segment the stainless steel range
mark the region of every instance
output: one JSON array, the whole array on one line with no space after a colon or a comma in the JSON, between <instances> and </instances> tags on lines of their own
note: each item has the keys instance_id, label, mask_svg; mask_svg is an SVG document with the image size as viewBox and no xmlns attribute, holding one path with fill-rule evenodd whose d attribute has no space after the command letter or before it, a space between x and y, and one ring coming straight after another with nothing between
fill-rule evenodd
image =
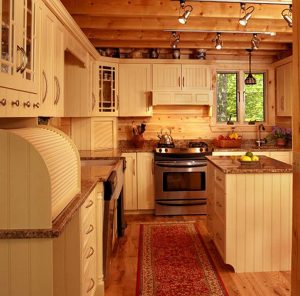
<instances>
[{"instance_id":1,"label":"stainless steel range","mask_svg":"<svg viewBox=\"0 0 300 296\"><path fill-rule=\"evenodd\" d=\"M211 155L211 150L205 142L191 142L188 148L181 148L159 147L155 149L154 159L155 161L155 215L169 215L206 214L206 203L207 199L206 186L206 174L207 164L206 155Z\"/></svg>"}]
</instances>

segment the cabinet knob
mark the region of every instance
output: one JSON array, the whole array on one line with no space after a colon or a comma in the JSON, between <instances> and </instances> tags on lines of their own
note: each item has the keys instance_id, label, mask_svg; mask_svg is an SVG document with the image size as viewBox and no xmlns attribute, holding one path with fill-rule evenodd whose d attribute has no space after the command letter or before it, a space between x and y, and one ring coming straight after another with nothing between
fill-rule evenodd
<instances>
[{"instance_id":1,"label":"cabinet knob","mask_svg":"<svg viewBox=\"0 0 300 296\"><path fill-rule=\"evenodd\" d=\"M24 102L23 105L24 107L28 107L28 109L31 105L30 101L26 101L28 102Z\"/></svg>"},{"instance_id":2,"label":"cabinet knob","mask_svg":"<svg viewBox=\"0 0 300 296\"><path fill-rule=\"evenodd\" d=\"M0 102L0 103L2 106L6 106L7 102L7 101L4 97Z\"/></svg>"},{"instance_id":3,"label":"cabinet knob","mask_svg":"<svg viewBox=\"0 0 300 296\"><path fill-rule=\"evenodd\" d=\"M19 107L20 103L20 101L18 100L14 100L16 101L12 101L11 103L13 107L14 105L18 107Z\"/></svg>"}]
</instances>

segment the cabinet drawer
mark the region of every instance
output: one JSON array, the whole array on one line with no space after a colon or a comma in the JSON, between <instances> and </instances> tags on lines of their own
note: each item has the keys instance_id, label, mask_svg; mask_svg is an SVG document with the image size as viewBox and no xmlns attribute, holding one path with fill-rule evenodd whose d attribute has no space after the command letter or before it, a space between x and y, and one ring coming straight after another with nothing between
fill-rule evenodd
<instances>
[{"instance_id":1,"label":"cabinet drawer","mask_svg":"<svg viewBox=\"0 0 300 296\"><path fill-rule=\"evenodd\" d=\"M215 180L216 184L217 184L222 188L224 189L225 187L225 174L219 170L217 169L215 169Z\"/></svg>"},{"instance_id":2,"label":"cabinet drawer","mask_svg":"<svg viewBox=\"0 0 300 296\"><path fill-rule=\"evenodd\" d=\"M83 279L83 291L82 295L94 295L96 288L96 277L91 275L89 275Z\"/></svg>"},{"instance_id":3,"label":"cabinet drawer","mask_svg":"<svg viewBox=\"0 0 300 296\"><path fill-rule=\"evenodd\" d=\"M82 253L82 262L84 262L91 257L92 257L96 250L96 233L94 230L94 233L89 235L87 235L83 238L81 247Z\"/></svg>"},{"instance_id":4,"label":"cabinet drawer","mask_svg":"<svg viewBox=\"0 0 300 296\"><path fill-rule=\"evenodd\" d=\"M217 248L219 252L223 259L224 261L225 247L225 227L223 222L215 216L214 219L213 223L214 231L214 241Z\"/></svg>"},{"instance_id":5,"label":"cabinet drawer","mask_svg":"<svg viewBox=\"0 0 300 296\"><path fill-rule=\"evenodd\" d=\"M225 219L225 193L223 188L222 188L218 185L216 185L215 188L215 211L218 216L224 221Z\"/></svg>"},{"instance_id":6,"label":"cabinet drawer","mask_svg":"<svg viewBox=\"0 0 300 296\"><path fill-rule=\"evenodd\" d=\"M93 219L93 217L95 214L95 195L93 194L90 196L89 196L81 207L80 212L82 226L88 223L88 220Z\"/></svg>"}]
</instances>

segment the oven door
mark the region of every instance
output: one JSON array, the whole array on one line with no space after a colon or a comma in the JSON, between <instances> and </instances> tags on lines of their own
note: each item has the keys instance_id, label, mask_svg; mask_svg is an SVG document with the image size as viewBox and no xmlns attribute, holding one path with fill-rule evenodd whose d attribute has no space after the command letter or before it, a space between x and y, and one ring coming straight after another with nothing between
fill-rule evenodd
<instances>
[{"instance_id":1,"label":"oven door","mask_svg":"<svg viewBox=\"0 0 300 296\"><path fill-rule=\"evenodd\" d=\"M182 160L178 161L155 161L155 186L156 200L177 199L199 199L207 197L206 192L206 180L207 160Z\"/></svg>"}]
</instances>

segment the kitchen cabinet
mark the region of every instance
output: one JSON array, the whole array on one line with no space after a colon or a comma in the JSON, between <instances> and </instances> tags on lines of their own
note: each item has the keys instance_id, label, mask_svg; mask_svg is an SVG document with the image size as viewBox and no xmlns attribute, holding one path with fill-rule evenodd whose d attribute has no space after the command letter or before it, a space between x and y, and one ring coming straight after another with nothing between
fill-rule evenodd
<instances>
[{"instance_id":1,"label":"kitchen cabinet","mask_svg":"<svg viewBox=\"0 0 300 296\"><path fill-rule=\"evenodd\" d=\"M98 93L96 96L96 105L93 114L99 116L117 116L119 107L118 86L118 64L114 63L108 63L100 62L98 65Z\"/></svg>"},{"instance_id":2,"label":"kitchen cabinet","mask_svg":"<svg viewBox=\"0 0 300 296\"><path fill-rule=\"evenodd\" d=\"M292 152L290 151L270 151L266 150L260 151L253 151L252 149L253 154L256 155L264 155L275 159L289 164L292 164ZM212 154L212 155L217 156L236 156L243 155L247 152L245 151L214 151Z\"/></svg>"},{"instance_id":3,"label":"kitchen cabinet","mask_svg":"<svg viewBox=\"0 0 300 296\"><path fill-rule=\"evenodd\" d=\"M117 117L85 117L81 118L71 118L71 137L75 144L78 150L96 150L117 148Z\"/></svg>"},{"instance_id":4,"label":"kitchen cabinet","mask_svg":"<svg viewBox=\"0 0 300 296\"><path fill-rule=\"evenodd\" d=\"M226 264L230 264L236 272L254 272L269 271L290 270L291 242L292 218L291 220L292 197L292 173L252 173L226 174L209 161L207 169L208 171L208 184L210 184L208 192L207 211L207 226L219 253Z\"/></svg>"},{"instance_id":5,"label":"kitchen cabinet","mask_svg":"<svg viewBox=\"0 0 300 296\"><path fill-rule=\"evenodd\" d=\"M36 0L30 0L18 1L16 0L2 0L0 9L1 25L1 45L0 68L0 75L1 87L33 93L38 93L38 80L39 76L38 69L38 52L39 34L38 36L39 24L35 23L36 17Z\"/></svg>"},{"instance_id":6,"label":"kitchen cabinet","mask_svg":"<svg viewBox=\"0 0 300 296\"><path fill-rule=\"evenodd\" d=\"M154 208L155 195L154 194L154 158L153 153L145 152L141 153L123 153L123 155L126 159L126 167L124 179L124 207L126 211L135 210L153 210Z\"/></svg>"},{"instance_id":7,"label":"kitchen cabinet","mask_svg":"<svg viewBox=\"0 0 300 296\"><path fill-rule=\"evenodd\" d=\"M119 116L152 116L151 91L151 64L119 64L119 89L120 103Z\"/></svg>"},{"instance_id":8,"label":"kitchen cabinet","mask_svg":"<svg viewBox=\"0 0 300 296\"><path fill-rule=\"evenodd\" d=\"M102 247L102 239L99 241L98 236L102 238L103 227L102 223L103 215L103 183L98 183L96 187L91 193L67 226L63 232L53 243L53 295L66 296L76 296L95 295L96 288L103 290ZM102 279L101 283L98 279ZM104 295L103 292L99 295Z\"/></svg>"},{"instance_id":9,"label":"kitchen cabinet","mask_svg":"<svg viewBox=\"0 0 300 296\"><path fill-rule=\"evenodd\" d=\"M183 90L190 91L211 90L211 77L210 68L207 66L187 64L153 64L153 91L178 91Z\"/></svg>"},{"instance_id":10,"label":"kitchen cabinet","mask_svg":"<svg viewBox=\"0 0 300 296\"><path fill-rule=\"evenodd\" d=\"M41 107L38 115L47 116L64 116L64 50L65 46L64 41L64 28L52 12L40 1L40 5L42 12L42 19L41 28L43 39L41 42L41 80L40 85Z\"/></svg>"},{"instance_id":11,"label":"kitchen cabinet","mask_svg":"<svg viewBox=\"0 0 300 296\"><path fill-rule=\"evenodd\" d=\"M292 114L292 97L293 99L292 90L292 80L293 82L292 75L292 62L290 62L279 66L275 69L276 75L276 112L277 116L291 116Z\"/></svg>"}]
</instances>

